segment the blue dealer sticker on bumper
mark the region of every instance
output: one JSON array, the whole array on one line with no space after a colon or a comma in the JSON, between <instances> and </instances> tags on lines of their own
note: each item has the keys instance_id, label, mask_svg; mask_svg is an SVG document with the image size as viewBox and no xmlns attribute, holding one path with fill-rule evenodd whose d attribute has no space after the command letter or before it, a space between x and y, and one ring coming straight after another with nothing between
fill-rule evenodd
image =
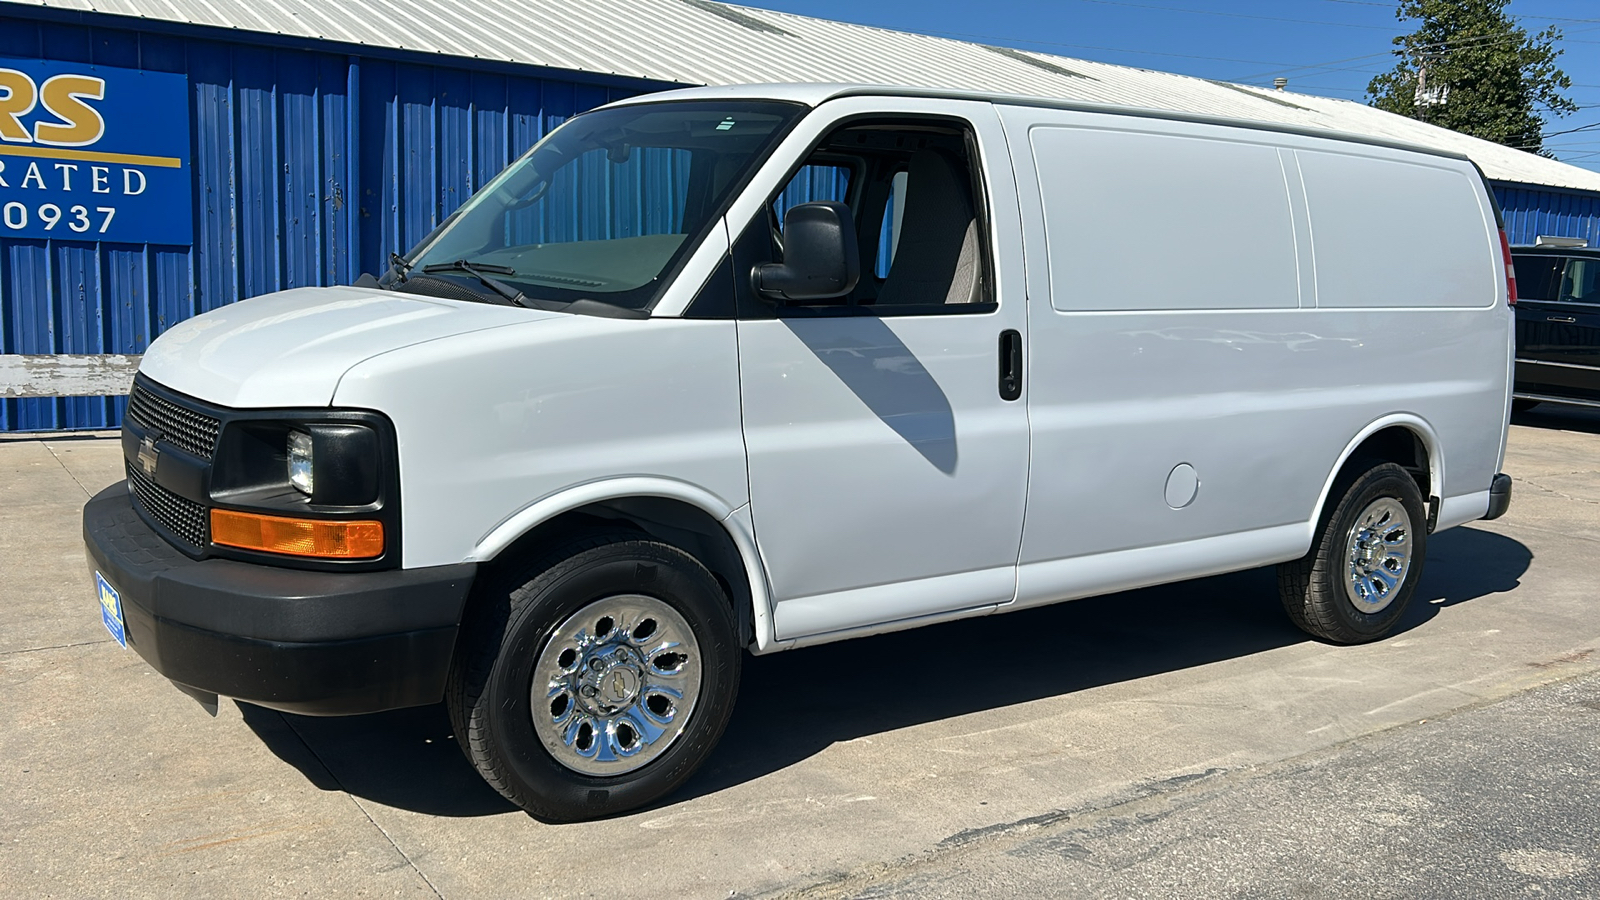
<instances>
[{"instance_id":1,"label":"blue dealer sticker on bumper","mask_svg":"<svg viewBox=\"0 0 1600 900\"><path fill-rule=\"evenodd\" d=\"M123 617L119 594L97 570L95 576L102 613L102 621L108 631L121 647L126 649L127 643Z\"/></svg>"}]
</instances>

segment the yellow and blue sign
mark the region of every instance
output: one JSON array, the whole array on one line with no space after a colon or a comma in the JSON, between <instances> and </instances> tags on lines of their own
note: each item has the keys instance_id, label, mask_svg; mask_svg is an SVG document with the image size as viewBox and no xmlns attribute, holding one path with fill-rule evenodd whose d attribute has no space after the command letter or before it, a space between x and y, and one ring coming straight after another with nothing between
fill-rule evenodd
<instances>
[{"instance_id":1,"label":"yellow and blue sign","mask_svg":"<svg viewBox=\"0 0 1600 900\"><path fill-rule=\"evenodd\" d=\"M193 234L188 124L188 84L184 75L42 60L0 59L0 237L190 245Z\"/></svg>"},{"instance_id":2,"label":"yellow and blue sign","mask_svg":"<svg viewBox=\"0 0 1600 900\"><path fill-rule=\"evenodd\" d=\"M127 648L125 622L118 592L113 588L100 572L96 571L95 575L98 597L101 605L102 623L121 647Z\"/></svg>"}]
</instances>

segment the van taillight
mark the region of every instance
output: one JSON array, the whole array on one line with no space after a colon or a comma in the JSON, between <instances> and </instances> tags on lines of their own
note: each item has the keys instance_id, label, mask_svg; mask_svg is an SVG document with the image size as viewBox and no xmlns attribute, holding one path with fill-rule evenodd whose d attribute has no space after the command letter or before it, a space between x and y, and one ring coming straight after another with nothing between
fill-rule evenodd
<instances>
[{"instance_id":1,"label":"van taillight","mask_svg":"<svg viewBox=\"0 0 1600 900\"><path fill-rule=\"evenodd\" d=\"M1518 298L1514 264L1506 231L1501 227L1499 234L1505 267L1509 305L1515 306Z\"/></svg>"}]
</instances>

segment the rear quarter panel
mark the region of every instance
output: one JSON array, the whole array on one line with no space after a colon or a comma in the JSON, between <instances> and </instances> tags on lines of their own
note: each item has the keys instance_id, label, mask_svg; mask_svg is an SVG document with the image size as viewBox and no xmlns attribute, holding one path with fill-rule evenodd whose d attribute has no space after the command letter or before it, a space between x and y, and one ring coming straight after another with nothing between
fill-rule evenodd
<instances>
[{"instance_id":1,"label":"rear quarter panel","mask_svg":"<svg viewBox=\"0 0 1600 900\"><path fill-rule=\"evenodd\" d=\"M1353 355L1339 361L1328 377L1372 393L1369 410L1386 402L1427 422L1438 437L1434 491L1443 501L1437 526L1444 528L1480 517L1487 510L1488 488L1502 461L1509 407L1515 318L1509 306L1492 198L1470 162L1382 148L1304 140L1295 152L1310 217L1317 317L1324 333L1359 342ZM1405 402L1404 408L1383 396L1391 391Z\"/></svg>"}]
</instances>

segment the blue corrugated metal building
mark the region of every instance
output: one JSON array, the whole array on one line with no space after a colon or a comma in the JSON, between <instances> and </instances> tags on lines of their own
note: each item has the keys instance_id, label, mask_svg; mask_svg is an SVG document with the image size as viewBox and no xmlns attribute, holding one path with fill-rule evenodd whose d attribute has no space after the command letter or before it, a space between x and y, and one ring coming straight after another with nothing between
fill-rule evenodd
<instances>
[{"instance_id":1,"label":"blue corrugated metal building","mask_svg":"<svg viewBox=\"0 0 1600 900\"><path fill-rule=\"evenodd\" d=\"M573 113L667 84L501 64L465 65L465 61L402 53L357 55L256 34L237 35L143 22L136 28L95 15L28 15L30 8L0 4L0 57L52 60L186 75L189 87L193 236L192 246L0 237L0 313L3 317L4 354L137 354L174 322L240 299L292 287L348 283L363 271L381 272L388 252L407 249L513 159ZM115 428L126 401L121 397L0 399L0 431Z\"/></svg>"},{"instance_id":2,"label":"blue corrugated metal building","mask_svg":"<svg viewBox=\"0 0 1600 900\"><path fill-rule=\"evenodd\" d=\"M494 174L566 117L620 97L675 86L673 82L393 49L347 42L0 2L0 59L34 60L182 75L187 86L189 205L193 239L187 244L97 241L87 232L81 237L0 237L0 316L5 354L137 354L173 323L226 303L290 287L348 283L363 271L380 272L389 253L412 246ZM1499 181L1495 185L1514 243L1531 243L1537 235L1581 237L1600 245L1600 193ZM119 397L0 399L0 432L116 427L126 400Z\"/></svg>"},{"instance_id":3,"label":"blue corrugated metal building","mask_svg":"<svg viewBox=\"0 0 1600 900\"><path fill-rule=\"evenodd\" d=\"M1505 214L1508 235L1513 244L1533 244L1538 236L1550 236L1586 239L1591 246L1600 246L1600 193L1589 192L1502 182L1497 182L1493 187Z\"/></svg>"}]
</instances>

